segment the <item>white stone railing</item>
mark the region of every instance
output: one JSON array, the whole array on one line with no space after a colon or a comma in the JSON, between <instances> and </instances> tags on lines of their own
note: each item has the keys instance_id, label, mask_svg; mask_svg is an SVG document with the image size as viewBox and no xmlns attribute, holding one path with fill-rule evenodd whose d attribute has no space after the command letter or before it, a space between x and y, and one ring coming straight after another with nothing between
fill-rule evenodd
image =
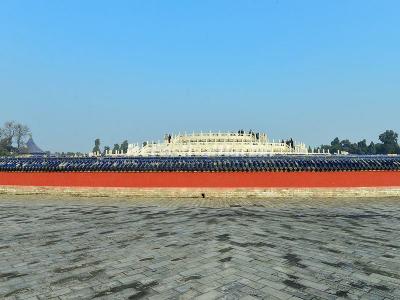
<instances>
[{"instance_id":1,"label":"white stone railing","mask_svg":"<svg viewBox=\"0 0 400 300\"><path fill-rule=\"evenodd\" d=\"M105 154L108 156L189 156L196 155L203 156L234 155L263 155L286 154L310 154L305 144L294 142L294 149L285 143L272 141L268 141L266 133L254 133L222 132L201 132L199 133L171 135L167 135L163 143L145 142L142 147L137 144L129 144L127 153L125 154L119 151L113 154L110 150ZM99 156L101 153L92 153L91 156ZM328 154L320 152L314 154Z\"/></svg>"}]
</instances>

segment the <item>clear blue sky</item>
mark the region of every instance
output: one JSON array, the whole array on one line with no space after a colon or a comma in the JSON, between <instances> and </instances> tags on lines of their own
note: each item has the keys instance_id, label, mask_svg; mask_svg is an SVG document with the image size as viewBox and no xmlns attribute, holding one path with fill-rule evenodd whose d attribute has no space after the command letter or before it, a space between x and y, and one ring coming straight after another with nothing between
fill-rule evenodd
<instances>
[{"instance_id":1,"label":"clear blue sky","mask_svg":"<svg viewBox=\"0 0 400 300\"><path fill-rule=\"evenodd\" d=\"M334 137L375 140L378 134L386 129L400 130L400 2L381 0L291 1L287 0L207 1L79 1L1 0L0 8L0 122L13 119L29 125L36 141L43 149L55 151L89 151L98 136L104 144L112 144L127 139L131 142L162 138L165 132L252 129L267 132L272 139L292 137L312 145L330 142Z\"/></svg>"}]
</instances>

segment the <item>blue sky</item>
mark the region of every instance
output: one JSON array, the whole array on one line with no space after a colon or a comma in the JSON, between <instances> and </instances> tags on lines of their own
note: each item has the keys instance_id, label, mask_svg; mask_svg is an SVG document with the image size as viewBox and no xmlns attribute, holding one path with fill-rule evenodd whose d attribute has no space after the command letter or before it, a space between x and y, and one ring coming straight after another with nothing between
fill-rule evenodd
<instances>
[{"instance_id":1,"label":"blue sky","mask_svg":"<svg viewBox=\"0 0 400 300\"><path fill-rule=\"evenodd\" d=\"M133 142L160 138L167 132L250 129L267 132L271 138L294 138L312 145L330 142L334 137L373 140L385 129L400 131L400 2L380 0L296 1L271 0L223 1L150 1L36 1L1 0L0 8L0 122L13 119L29 125L36 141L43 149L55 151L90 151L95 138L100 137L103 145L117 143L125 139Z\"/></svg>"}]
</instances>

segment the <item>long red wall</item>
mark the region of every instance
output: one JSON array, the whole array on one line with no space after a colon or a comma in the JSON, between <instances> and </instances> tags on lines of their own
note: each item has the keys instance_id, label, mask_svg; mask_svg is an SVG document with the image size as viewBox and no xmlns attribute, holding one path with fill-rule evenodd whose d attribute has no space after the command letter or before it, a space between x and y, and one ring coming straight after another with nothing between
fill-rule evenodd
<instances>
[{"instance_id":1,"label":"long red wall","mask_svg":"<svg viewBox=\"0 0 400 300\"><path fill-rule=\"evenodd\" d=\"M218 173L210 172L187 173L183 172L151 172L147 173L111 172L68 172L64 173L52 172L0 172L0 185L37 186L87 187L135 187L139 188L160 187L203 187L226 188L301 188L324 187L400 187L400 171L358 171L356 172L244 172L222 172Z\"/></svg>"}]
</instances>

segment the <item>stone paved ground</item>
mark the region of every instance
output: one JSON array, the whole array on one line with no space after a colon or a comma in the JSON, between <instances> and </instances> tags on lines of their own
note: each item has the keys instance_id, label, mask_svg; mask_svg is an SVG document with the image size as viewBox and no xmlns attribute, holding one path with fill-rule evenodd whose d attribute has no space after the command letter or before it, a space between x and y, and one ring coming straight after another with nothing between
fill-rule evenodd
<instances>
[{"instance_id":1,"label":"stone paved ground","mask_svg":"<svg viewBox=\"0 0 400 300\"><path fill-rule=\"evenodd\" d=\"M280 200L242 200L184 199L168 200L56 199L37 196L23 197L2 195L0 199L0 298L11 299L205 299L349 299L400 299L400 199Z\"/></svg>"}]
</instances>

